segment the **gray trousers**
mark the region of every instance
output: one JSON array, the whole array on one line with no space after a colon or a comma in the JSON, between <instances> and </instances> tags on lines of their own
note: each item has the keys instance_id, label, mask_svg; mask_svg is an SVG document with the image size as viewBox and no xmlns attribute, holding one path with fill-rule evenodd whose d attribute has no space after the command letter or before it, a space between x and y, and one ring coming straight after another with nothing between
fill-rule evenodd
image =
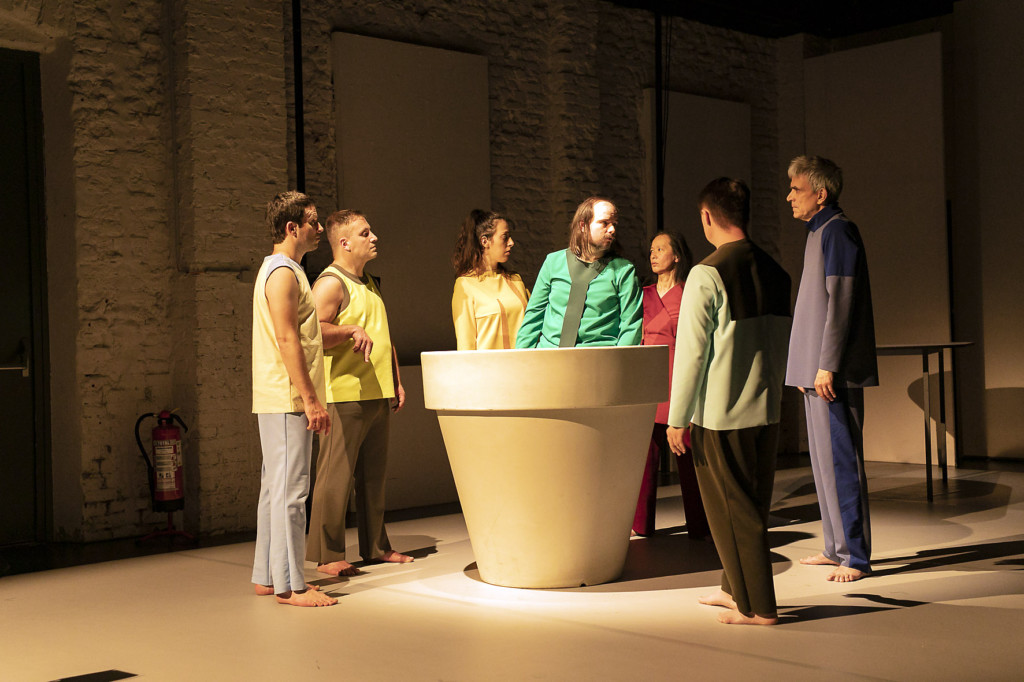
<instances>
[{"instance_id":1,"label":"gray trousers","mask_svg":"<svg viewBox=\"0 0 1024 682\"><path fill-rule=\"evenodd\" d=\"M303 569L306 512L305 503L309 489L309 478L312 432L307 430L308 421L304 413L258 414L258 421L263 459L257 517L257 536L252 578L253 584L272 585L276 594L307 589Z\"/></svg>"}]
</instances>

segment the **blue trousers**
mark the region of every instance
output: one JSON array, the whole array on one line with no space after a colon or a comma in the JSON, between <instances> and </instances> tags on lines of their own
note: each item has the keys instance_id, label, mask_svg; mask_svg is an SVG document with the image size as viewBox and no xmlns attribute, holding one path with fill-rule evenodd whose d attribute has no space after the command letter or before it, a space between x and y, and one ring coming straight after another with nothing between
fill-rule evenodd
<instances>
[{"instance_id":1,"label":"blue trousers","mask_svg":"<svg viewBox=\"0 0 1024 682\"><path fill-rule=\"evenodd\" d=\"M309 476L312 440L312 432L307 430L308 421L304 413L259 414L258 419L263 458L257 517L257 534L252 583L262 585L272 585L276 594L306 590L304 573L305 525L306 517L305 504L309 489Z\"/></svg>"},{"instance_id":2,"label":"blue trousers","mask_svg":"<svg viewBox=\"0 0 1024 682\"><path fill-rule=\"evenodd\" d=\"M812 469L823 524L824 556L840 565L870 573L870 555L871 549L867 481L864 466L862 430L863 426L863 389L835 387L836 399L831 404L818 397L811 388L804 395Z\"/></svg>"}]
</instances>

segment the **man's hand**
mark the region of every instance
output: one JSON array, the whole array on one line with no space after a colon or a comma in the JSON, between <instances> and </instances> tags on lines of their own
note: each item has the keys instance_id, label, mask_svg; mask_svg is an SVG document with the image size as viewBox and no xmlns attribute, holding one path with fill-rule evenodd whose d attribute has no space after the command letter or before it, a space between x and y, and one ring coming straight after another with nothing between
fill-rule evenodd
<instances>
[{"instance_id":1,"label":"man's hand","mask_svg":"<svg viewBox=\"0 0 1024 682\"><path fill-rule=\"evenodd\" d=\"M328 435L330 431L330 419L324 407L316 397L303 401L304 411L308 421L307 429L321 435Z\"/></svg>"},{"instance_id":2,"label":"man's hand","mask_svg":"<svg viewBox=\"0 0 1024 682\"><path fill-rule=\"evenodd\" d=\"M354 353L363 352L364 356L364 362L369 363L373 345L373 341L363 328L358 326L353 325L353 330L351 336L354 344L353 349Z\"/></svg>"},{"instance_id":3,"label":"man's hand","mask_svg":"<svg viewBox=\"0 0 1024 682\"><path fill-rule=\"evenodd\" d=\"M687 450L683 438L686 428L678 428L669 426L667 429L667 440L671 450L674 454L679 455L685 454Z\"/></svg>"},{"instance_id":4,"label":"man's hand","mask_svg":"<svg viewBox=\"0 0 1024 682\"><path fill-rule=\"evenodd\" d=\"M396 385L396 396L391 399L391 410L396 413L404 407L406 399L404 388L400 382Z\"/></svg>"},{"instance_id":5,"label":"man's hand","mask_svg":"<svg viewBox=\"0 0 1024 682\"><path fill-rule=\"evenodd\" d=\"M819 397L830 403L836 399L836 396L833 385L833 373L827 370L819 369L815 378L814 387L816 392Z\"/></svg>"}]
</instances>

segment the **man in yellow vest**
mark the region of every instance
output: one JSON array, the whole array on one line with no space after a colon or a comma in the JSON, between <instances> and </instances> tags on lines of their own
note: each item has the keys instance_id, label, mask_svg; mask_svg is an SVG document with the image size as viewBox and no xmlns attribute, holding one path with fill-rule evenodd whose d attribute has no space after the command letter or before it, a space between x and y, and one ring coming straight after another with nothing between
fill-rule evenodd
<instances>
[{"instance_id":1,"label":"man in yellow vest","mask_svg":"<svg viewBox=\"0 0 1024 682\"><path fill-rule=\"evenodd\" d=\"M345 518L353 483L356 491L359 551L364 560L397 563L412 562L412 557L392 551L384 524L386 469L390 412L400 410L405 401L396 355L391 343L386 311L375 279L363 270L368 262L377 257L377 240L363 214L342 209L327 219L326 231L334 259L313 285L313 296L322 330L327 380L327 411L335 427L329 437L320 438L306 559L317 563L318 571L331 575L357 575L359 570L346 561Z\"/></svg>"},{"instance_id":2,"label":"man in yellow vest","mask_svg":"<svg viewBox=\"0 0 1024 682\"><path fill-rule=\"evenodd\" d=\"M275 594L278 602L298 606L330 606L338 601L311 588L304 579L305 503L309 488L309 473L313 431L327 436L331 422L325 407L324 369L321 332L311 291L305 272L298 262L304 254L315 249L322 231L314 204L308 196L297 192L284 192L268 202L266 217L274 242L272 254L264 259L256 278L253 300L253 339L252 344L253 412L257 414L263 459L257 521L257 537L252 580L257 595Z\"/></svg>"}]
</instances>

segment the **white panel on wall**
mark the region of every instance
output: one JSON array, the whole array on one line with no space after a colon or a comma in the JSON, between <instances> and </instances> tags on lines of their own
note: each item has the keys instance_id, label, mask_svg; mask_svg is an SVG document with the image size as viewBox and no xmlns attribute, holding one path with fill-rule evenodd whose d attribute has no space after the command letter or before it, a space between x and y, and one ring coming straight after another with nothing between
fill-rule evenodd
<instances>
[{"instance_id":1,"label":"white panel on wall","mask_svg":"<svg viewBox=\"0 0 1024 682\"><path fill-rule=\"evenodd\" d=\"M695 264L714 250L705 240L696 203L698 194L710 180L723 176L736 177L750 184L751 150L750 106L746 104L675 92L666 92L665 144L664 229L683 235L694 254ZM656 170L655 141L655 90L646 88L640 120L646 155L644 186L647 230L651 237L656 230L655 187Z\"/></svg>"},{"instance_id":2,"label":"white panel on wall","mask_svg":"<svg viewBox=\"0 0 1024 682\"><path fill-rule=\"evenodd\" d=\"M937 33L840 52L805 60L806 153L829 157L844 170L844 186L839 204L859 228L867 248L878 344L941 342L950 340L943 136L941 36ZM923 463L922 400L920 358L879 357L880 387L866 389L865 452L867 459ZM951 392L946 415L951 422Z\"/></svg>"},{"instance_id":3,"label":"white panel on wall","mask_svg":"<svg viewBox=\"0 0 1024 682\"><path fill-rule=\"evenodd\" d=\"M363 211L377 236L380 256L368 265L367 270L380 277L393 340L401 358L408 403L392 420L387 508L397 509L453 502L457 497L435 413L424 408L418 363L420 351L455 349L450 303L454 278L450 262L458 225L471 208L490 208L489 122L487 61L485 57L336 32L332 36L339 207Z\"/></svg>"},{"instance_id":4,"label":"white panel on wall","mask_svg":"<svg viewBox=\"0 0 1024 682\"><path fill-rule=\"evenodd\" d=\"M490 209L489 121L487 59L480 56L337 32L332 35L339 201L342 207L363 211L379 239L379 256L367 269L381 277L394 343L404 362L417 363L420 351L455 349L450 303L454 278L450 262L458 225L471 208Z\"/></svg>"}]
</instances>

